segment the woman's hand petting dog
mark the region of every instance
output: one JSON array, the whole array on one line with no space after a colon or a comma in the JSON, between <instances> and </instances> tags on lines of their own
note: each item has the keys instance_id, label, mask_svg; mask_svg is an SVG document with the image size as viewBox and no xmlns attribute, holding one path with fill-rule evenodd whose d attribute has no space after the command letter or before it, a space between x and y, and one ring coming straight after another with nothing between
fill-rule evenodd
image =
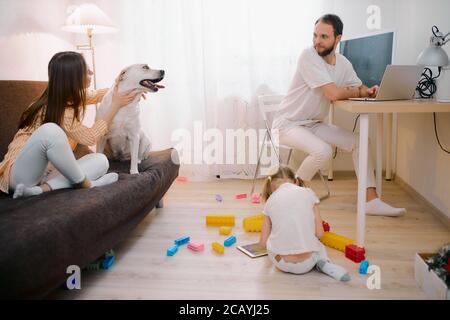
<instances>
[{"instance_id":1,"label":"woman's hand petting dog","mask_svg":"<svg viewBox=\"0 0 450 320\"><path fill-rule=\"evenodd\" d=\"M139 89L132 89L122 92L118 92L118 84L116 83L113 90L112 97L112 107L116 109L119 109L129 104L139 95L143 95L143 90Z\"/></svg>"}]
</instances>

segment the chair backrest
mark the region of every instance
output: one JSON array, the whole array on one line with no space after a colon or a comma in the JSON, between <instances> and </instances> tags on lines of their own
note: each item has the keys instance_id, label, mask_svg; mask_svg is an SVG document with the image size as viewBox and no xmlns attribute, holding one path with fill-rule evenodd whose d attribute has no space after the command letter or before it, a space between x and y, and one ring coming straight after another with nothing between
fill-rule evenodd
<instances>
[{"instance_id":1,"label":"chair backrest","mask_svg":"<svg viewBox=\"0 0 450 320\"><path fill-rule=\"evenodd\" d=\"M258 104L261 114L262 117L265 122L267 127L271 128L273 117L274 112L278 111L279 107L279 105L281 102L284 96L282 95L260 95L262 96L258 96Z\"/></svg>"}]
</instances>

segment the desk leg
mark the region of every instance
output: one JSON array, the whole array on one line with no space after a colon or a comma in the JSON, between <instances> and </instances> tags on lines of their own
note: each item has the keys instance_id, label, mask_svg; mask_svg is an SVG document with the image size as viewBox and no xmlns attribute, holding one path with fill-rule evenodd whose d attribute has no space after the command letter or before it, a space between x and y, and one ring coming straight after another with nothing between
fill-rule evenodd
<instances>
[{"instance_id":1,"label":"desk leg","mask_svg":"<svg viewBox=\"0 0 450 320\"><path fill-rule=\"evenodd\" d=\"M381 199L382 191L382 156L383 134L383 114L377 114L377 130L376 151L376 190L378 195Z\"/></svg>"},{"instance_id":2,"label":"desk leg","mask_svg":"<svg viewBox=\"0 0 450 320\"><path fill-rule=\"evenodd\" d=\"M333 159L330 160L330 161L328 173L328 181L333 181ZM332 125L333 125L334 119L334 108L333 104L330 105L329 114L329 124ZM335 147L336 146L333 146L333 152Z\"/></svg>"},{"instance_id":3,"label":"desk leg","mask_svg":"<svg viewBox=\"0 0 450 320\"><path fill-rule=\"evenodd\" d=\"M388 113L390 114L387 114L387 130L386 135L387 133L386 146L386 179L387 181L391 181L391 173L392 173L391 169L392 159L392 121L393 117L392 113Z\"/></svg>"},{"instance_id":4,"label":"desk leg","mask_svg":"<svg viewBox=\"0 0 450 320\"><path fill-rule=\"evenodd\" d=\"M357 244L360 246L364 246L365 227L365 213L366 195L367 183L368 149L369 116L370 115L362 113L360 116L360 121L359 164L358 194L357 201Z\"/></svg>"}]
</instances>

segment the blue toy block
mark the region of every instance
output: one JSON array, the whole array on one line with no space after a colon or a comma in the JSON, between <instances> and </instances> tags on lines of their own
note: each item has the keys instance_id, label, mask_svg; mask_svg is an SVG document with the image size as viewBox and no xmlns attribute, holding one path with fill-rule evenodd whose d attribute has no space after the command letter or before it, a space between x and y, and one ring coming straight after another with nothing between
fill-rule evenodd
<instances>
[{"instance_id":1,"label":"blue toy block","mask_svg":"<svg viewBox=\"0 0 450 320\"><path fill-rule=\"evenodd\" d=\"M178 245L175 244L171 246L167 251L167 256L173 256L178 250Z\"/></svg>"},{"instance_id":2,"label":"blue toy block","mask_svg":"<svg viewBox=\"0 0 450 320\"><path fill-rule=\"evenodd\" d=\"M115 256L108 256L107 258L102 261L102 268L105 269L110 269L112 265L113 265L115 260Z\"/></svg>"},{"instance_id":3,"label":"blue toy block","mask_svg":"<svg viewBox=\"0 0 450 320\"><path fill-rule=\"evenodd\" d=\"M109 249L111 250L106 251L104 255L106 259L107 258L111 256L115 256L114 250L113 249Z\"/></svg>"},{"instance_id":4,"label":"blue toy block","mask_svg":"<svg viewBox=\"0 0 450 320\"><path fill-rule=\"evenodd\" d=\"M224 245L225 247L229 247L235 243L236 243L236 238L235 236L231 236L224 241Z\"/></svg>"},{"instance_id":5,"label":"blue toy block","mask_svg":"<svg viewBox=\"0 0 450 320\"><path fill-rule=\"evenodd\" d=\"M174 243L178 246L186 244L190 241L190 237L189 236L185 236L175 240Z\"/></svg>"},{"instance_id":6,"label":"blue toy block","mask_svg":"<svg viewBox=\"0 0 450 320\"><path fill-rule=\"evenodd\" d=\"M369 261L368 260L364 260L360 263L359 272L361 274L367 274L367 270L369 265Z\"/></svg>"}]
</instances>

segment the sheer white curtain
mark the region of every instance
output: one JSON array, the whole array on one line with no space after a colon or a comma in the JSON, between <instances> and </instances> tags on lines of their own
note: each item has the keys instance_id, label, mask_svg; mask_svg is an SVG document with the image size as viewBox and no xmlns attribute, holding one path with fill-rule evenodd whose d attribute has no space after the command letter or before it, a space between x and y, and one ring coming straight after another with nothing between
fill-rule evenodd
<instances>
[{"instance_id":1,"label":"sheer white curtain","mask_svg":"<svg viewBox=\"0 0 450 320\"><path fill-rule=\"evenodd\" d=\"M210 128L216 128L222 132L226 129L240 128L245 129L262 127L255 96L267 92L285 93L295 70L298 56L301 50L312 44L312 34L315 20L323 13L323 1L310 2L294 0L152 0L134 0L130 1L108 1L107 5L121 31L110 42L100 41L97 46L98 81L108 86L121 67L134 63L148 63L151 67L165 69L166 75L163 84L167 87L142 102L143 113L142 120L146 130L151 137L155 150L176 145L171 139L173 131L184 128L194 135L194 121L201 125L203 131ZM180 172L192 179L206 179L215 175L244 177L252 176L255 165L244 164L222 165L190 164L182 163ZM189 158L202 157L193 150ZM204 150L209 141L202 141Z\"/></svg>"}]
</instances>

